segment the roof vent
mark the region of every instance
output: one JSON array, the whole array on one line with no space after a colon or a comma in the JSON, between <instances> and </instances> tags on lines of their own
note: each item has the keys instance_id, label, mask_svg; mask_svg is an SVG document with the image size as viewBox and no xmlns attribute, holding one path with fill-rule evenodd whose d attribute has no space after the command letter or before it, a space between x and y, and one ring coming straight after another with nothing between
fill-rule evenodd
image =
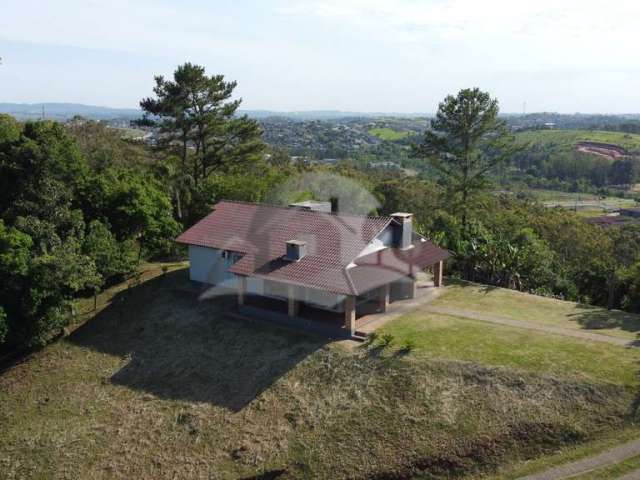
<instances>
[{"instance_id":1,"label":"roof vent","mask_svg":"<svg viewBox=\"0 0 640 480\"><path fill-rule=\"evenodd\" d=\"M404 249L410 248L412 245L412 220L413 214L409 213L398 212L391 215L395 221L393 227L393 246L397 248Z\"/></svg>"},{"instance_id":2,"label":"roof vent","mask_svg":"<svg viewBox=\"0 0 640 480\"><path fill-rule=\"evenodd\" d=\"M286 256L287 260L294 261L298 261L302 259L306 254L307 247L306 242L298 240L290 240L286 242Z\"/></svg>"}]
</instances>

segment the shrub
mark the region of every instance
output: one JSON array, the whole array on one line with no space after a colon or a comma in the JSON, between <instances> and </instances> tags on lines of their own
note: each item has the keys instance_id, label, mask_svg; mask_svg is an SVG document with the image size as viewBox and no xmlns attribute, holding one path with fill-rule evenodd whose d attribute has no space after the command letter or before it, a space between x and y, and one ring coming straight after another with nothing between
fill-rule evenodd
<instances>
[{"instance_id":1,"label":"shrub","mask_svg":"<svg viewBox=\"0 0 640 480\"><path fill-rule=\"evenodd\" d=\"M380 336L379 346L384 349L385 348L389 347L393 344L394 340L394 338L392 334L384 334Z\"/></svg>"}]
</instances>

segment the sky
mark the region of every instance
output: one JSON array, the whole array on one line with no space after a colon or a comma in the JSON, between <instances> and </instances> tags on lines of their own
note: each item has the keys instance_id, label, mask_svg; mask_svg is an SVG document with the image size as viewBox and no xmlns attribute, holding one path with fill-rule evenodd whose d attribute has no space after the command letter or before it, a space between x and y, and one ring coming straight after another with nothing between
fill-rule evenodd
<instances>
[{"instance_id":1,"label":"sky","mask_svg":"<svg viewBox=\"0 0 640 480\"><path fill-rule=\"evenodd\" d=\"M69 102L116 107L137 107L140 99L152 94L154 74L171 75L176 66L187 61L205 66L208 74L220 74L239 83L235 93L244 100L241 108L285 111L328 110L411 113L436 111L439 102L448 94L467 87L479 87L499 99L503 113L550 111L568 113L640 113L640 1L636 0L281 0L178 0L0 0L0 102Z\"/></svg>"}]
</instances>

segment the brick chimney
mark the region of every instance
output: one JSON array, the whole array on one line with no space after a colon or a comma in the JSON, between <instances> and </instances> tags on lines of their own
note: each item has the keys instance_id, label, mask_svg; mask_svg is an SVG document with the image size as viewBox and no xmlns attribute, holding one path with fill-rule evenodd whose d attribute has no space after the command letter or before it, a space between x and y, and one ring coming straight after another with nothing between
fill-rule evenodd
<instances>
[{"instance_id":1,"label":"brick chimney","mask_svg":"<svg viewBox=\"0 0 640 480\"><path fill-rule=\"evenodd\" d=\"M398 212L391 215L394 220L393 227L393 246L400 249L406 249L412 247L412 220L413 214L409 213Z\"/></svg>"}]
</instances>

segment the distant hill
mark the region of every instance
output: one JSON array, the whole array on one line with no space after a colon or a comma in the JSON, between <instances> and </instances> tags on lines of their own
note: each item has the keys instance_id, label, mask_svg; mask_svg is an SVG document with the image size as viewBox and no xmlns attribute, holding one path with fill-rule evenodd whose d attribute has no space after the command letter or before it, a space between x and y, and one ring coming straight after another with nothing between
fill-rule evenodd
<instances>
[{"instance_id":1,"label":"distant hill","mask_svg":"<svg viewBox=\"0 0 640 480\"><path fill-rule=\"evenodd\" d=\"M252 118L260 119L272 117L283 117L300 120L323 120L349 118L364 118L395 117L405 118L428 117L434 115L425 113L395 113L373 112L360 112L348 111L328 110L306 111L281 111L259 110L240 110L239 113L247 115Z\"/></svg>"},{"instance_id":2,"label":"distant hill","mask_svg":"<svg viewBox=\"0 0 640 480\"><path fill-rule=\"evenodd\" d=\"M67 120L76 115L80 115L92 119L99 120L116 119L120 118L127 119L133 119L141 117L141 111L137 109L117 108L69 103L36 103L32 104L18 103L0 103L0 113L9 114L21 120L34 119L42 118L44 107L44 115L46 119L63 120Z\"/></svg>"},{"instance_id":3,"label":"distant hill","mask_svg":"<svg viewBox=\"0 0 640 480\"><path fill-rule=\"evenodd\" d=\"M44 118L66 121L76 115L80 115L87 118L97 120L120 119L133 119L138 118L143 114L139 109L127 108L117 108L71 103L35 103L31 104L21 103L0 103L0 113L10 114L21 120L38 119L42 117L44 107ZM428 116L425 114L417 113L413 114L366 112L353 112L332 110L320 111L296 111L292 112L263 110L240 110L239 114L245 114L252 118L261 119L272 117L283 117L300 120L322 120L363 117L367 118L386 117L403 117L407 118Z\"/></svg>"}]
</instances>

